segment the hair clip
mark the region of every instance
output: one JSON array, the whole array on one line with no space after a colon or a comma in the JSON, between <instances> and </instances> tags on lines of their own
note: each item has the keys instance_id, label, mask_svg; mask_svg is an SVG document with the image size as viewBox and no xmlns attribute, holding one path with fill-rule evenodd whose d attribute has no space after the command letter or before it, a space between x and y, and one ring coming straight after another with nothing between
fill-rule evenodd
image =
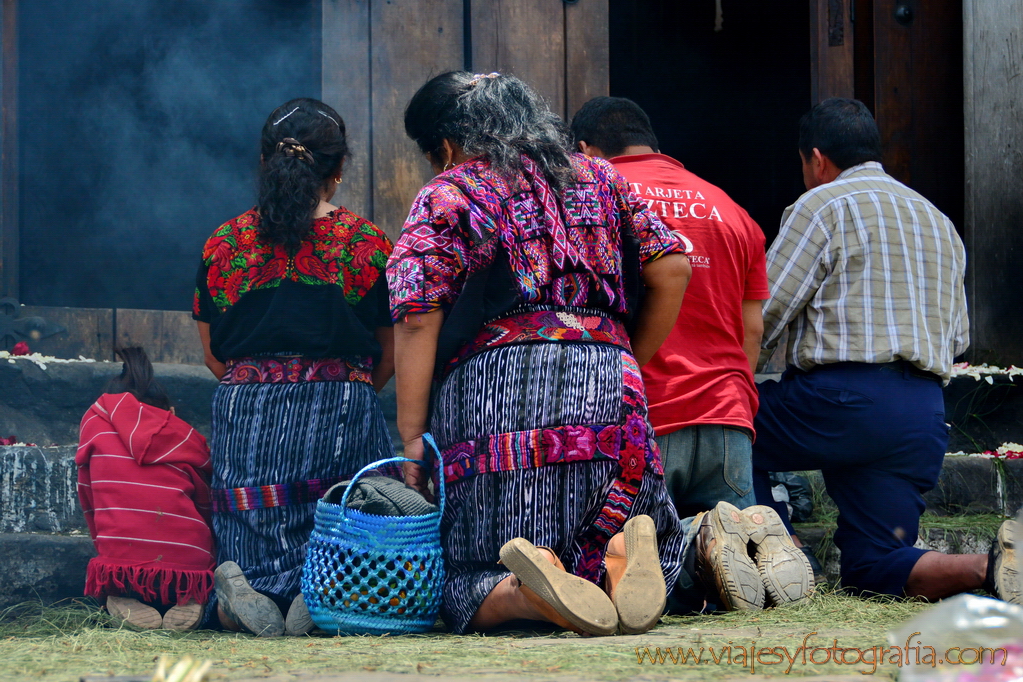
<instances>
[{"instance_id":1,"label":"hair clip","mask_svg":"<svg viewBox=\"0 0 1023 682\"><path fill-rule=\"evenodd\" d=\"M337 120L325 112L321 110L317 110L318 113L334 122L336 126L340 129L340 125Z\"/></svg>"},{"instance_id":2,"label":"hair clip","mask_svg":"<svg viewBox=\"0 0 1023 682\"><path fill-rule=\"evenodd\" d=\"M496 72L492 72L488 74L475 74L469 82L469 87L473 87L479 83L485 78L490 79L495 79L502 74Z\"/></svg>"},{"instance_id":3,"label":"hair clip","mask_svg":"<svg viewBox=\"0 0 1023 682\"><path fill-rule=\"evenodd\" d=\"M300 108L297 106L296 107L279 119L272 124L275 126L281 122L290 116Z\"/></svg>"},{"instance_id":4,"label":"hair clip","mask_svg":"<svg viewBox=\"0 0 1023 682\"><path fill-rule=\"evenodd\" d=\"M286 156L294 158L300 158L310 164L314 164L314 158L309 150L296 139L288 137L284 139L277 144L276 151L282 153Z\"/></svg>"}]
</instances>

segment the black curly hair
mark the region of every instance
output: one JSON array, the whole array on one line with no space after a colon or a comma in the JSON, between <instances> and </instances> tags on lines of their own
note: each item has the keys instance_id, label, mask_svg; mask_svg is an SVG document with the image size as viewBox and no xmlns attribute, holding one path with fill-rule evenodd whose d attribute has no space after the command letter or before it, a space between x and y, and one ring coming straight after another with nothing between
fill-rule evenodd
<instances>
[{"instance_id":1,"label":"black curly hair","mask_svg":"<svg viewBox=\"0 0 1023 682\"><path fill-rule=\"evenodd\" d=\"M262 130L261 147L262 161L259 174L257 208L260 215L260 235L269 242L282 244L289 248L296 248L310 228L313 214L328 182L332 182L342 162L349 154L344 121L336 111L322 102L309 98L298 98L285 103L271 113ZM303 153L294 154L294 145L283 144L287 137L305 148Z\"/></svg>"}]
</instances>

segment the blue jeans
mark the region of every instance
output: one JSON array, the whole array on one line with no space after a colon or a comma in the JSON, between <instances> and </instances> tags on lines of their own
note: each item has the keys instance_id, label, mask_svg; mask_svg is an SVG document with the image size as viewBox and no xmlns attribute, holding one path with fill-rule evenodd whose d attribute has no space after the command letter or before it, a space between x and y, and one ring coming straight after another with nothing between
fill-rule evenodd
<instances>
[{"instance_id":1,"label":"blue jeans","mask_svg":"<svg viewBox=\"0 0 1023 682\"><path fill-rule=\"evenodd\" d=\"M756 504L753 489L752 458L752 439L747 429L713 424L702 424L687 427L657 438L665 473L665 482L679 515L683 519L714 508L719 501L726 501L741 509Z\"/></svg>"},{"instance_id":2,"label":"blue jeans","mask_svg":"<svg viewBox=\"0 0 1023 682\"><path fill-rule=\"evenodd\" d=\"M696 576L695 535L698 529L694 523L696 514L713 509L719 501L727 501L741 509L755 504L752 468L752 439L747 429L713 424L706 424L687 427L657 438L665 471L665 484L674 503L686 534L683 556L683 569L669 598L667 609L669 613L684 614L699 612L703 609L705 599L716 601L716 595L707 595Z\"/></svg>"}]
</instances>

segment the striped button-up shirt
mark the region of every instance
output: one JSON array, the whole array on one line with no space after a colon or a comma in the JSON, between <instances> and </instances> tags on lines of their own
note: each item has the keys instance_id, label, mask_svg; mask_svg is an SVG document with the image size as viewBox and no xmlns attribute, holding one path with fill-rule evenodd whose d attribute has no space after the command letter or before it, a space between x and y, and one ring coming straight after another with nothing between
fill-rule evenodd
<instances>
[{"instance_id":1,"label":"striped button-up shirt","mask_svg":"<svg viewBox=\"0 0 1023 682\"><path fill-rule=\"evenodd\" d=\"M968 348L968 320L964 285L965 249L951 221L926 199L885 173L880 163L869 162L846 169L833 181L807 192L785 212L780 230L766 257L771 298L764 305L763 366L785 330L789 331L785 357L787 364L806 370L818 365L848 361L883 364L901 358L948 381L954 356Z\"/></svg>"}]
</instances>

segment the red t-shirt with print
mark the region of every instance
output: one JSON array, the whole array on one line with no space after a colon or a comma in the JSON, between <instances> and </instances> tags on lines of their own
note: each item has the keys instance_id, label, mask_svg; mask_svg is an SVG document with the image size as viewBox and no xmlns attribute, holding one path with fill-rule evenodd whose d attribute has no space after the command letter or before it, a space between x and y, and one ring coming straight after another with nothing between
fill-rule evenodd
<instances>
[{"instance_id":1,"label":"red t-shirt with print","mask_svg":"<svg viewBox=\"0 0 1023 682\"><path fill-rule=\"evenodd\" d=\"M689 257L693 272L677 321L669 336L652 360L642 368L649 404L649 416L658 437L695 424L718 424L751 428L758 405L758 394L743 346L742 301L768 299L764 234L758 225L725 192L688 171L678 161L661 154L642 154L617 157L609 160L665 224L682 234L692 244Z\"/></svg>"}]
</instances>

